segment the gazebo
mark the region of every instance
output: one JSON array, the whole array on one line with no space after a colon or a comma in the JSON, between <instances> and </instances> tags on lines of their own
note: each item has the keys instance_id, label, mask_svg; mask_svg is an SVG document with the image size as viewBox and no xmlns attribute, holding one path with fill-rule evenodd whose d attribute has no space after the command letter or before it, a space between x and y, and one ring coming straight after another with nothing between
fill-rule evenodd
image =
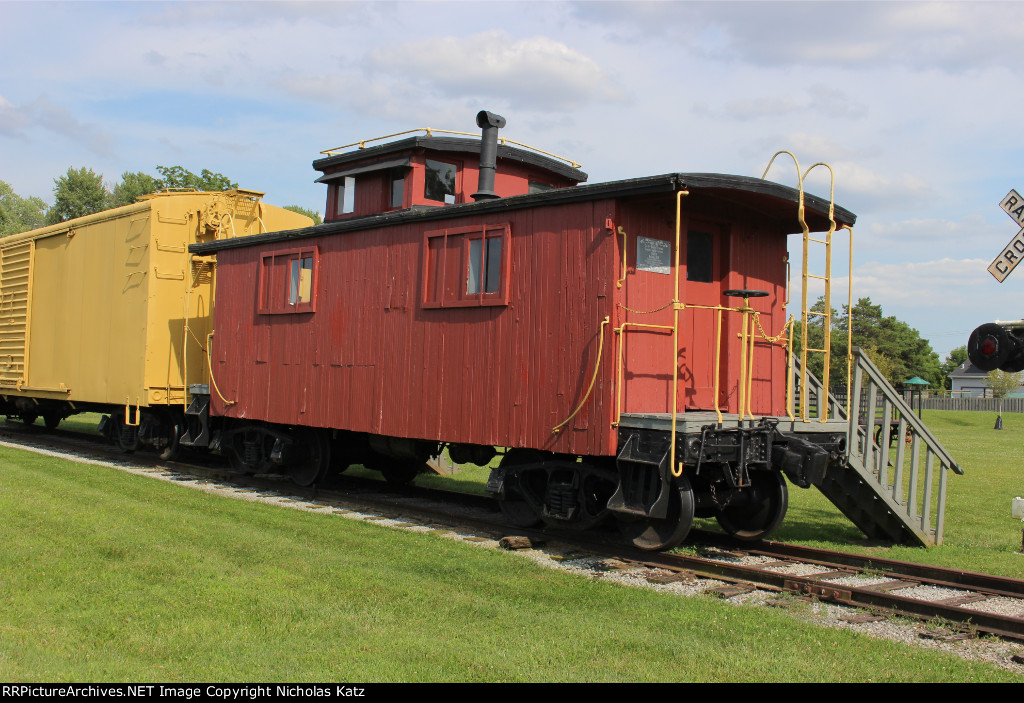
<instances>
[{"instance_id":1,"label":"gazebo","mask_svg":"<svg viewBox=\"0 0 1024 703\"><path fill-rule=\"evenodd\" d=\"M910 402L911 408L913 408L913 401L915 394L918 401L918 410L919 419L921 416L923 403L922 398L922 392L925 387L931 386L929 382L917 376L916 376L904 382L904 389L909 389L911 393Z\"/></svg>"}]
</instances>

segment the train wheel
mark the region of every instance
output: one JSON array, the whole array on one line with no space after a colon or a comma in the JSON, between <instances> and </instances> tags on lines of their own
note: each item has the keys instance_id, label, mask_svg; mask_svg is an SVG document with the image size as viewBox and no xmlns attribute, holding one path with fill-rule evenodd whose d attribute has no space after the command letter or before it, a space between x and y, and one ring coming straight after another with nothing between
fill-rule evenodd
<instances>
[{"instance_id":1,"label":"train wheel","mask_svg":"<svg viewBox=\"0 0 1024 703\"><path fill-rule=\"evenodd\" d=\"M259 467L257 462L250 464L246 462L245 439L246 421L230 418L224 421L224 428L220 452L227 460L232 470L247 475L255 474Z\"/></svg>"},{"instance_id":2,"label":"train wheel","mask_svg":"<svg viewBox=\"0 0 1024 703\"><path fill-rule=\"evenodd\" d=\"M295 432L294 438L295 444L299 445L296 460L292 462L289 468L292 481L300 486L309 486L319 482L326 478L330 470L330 444L325 433L314 429L300 428Z\"/></svg>"},{"instance_id":3,"label":"train wheel","mask_svg":"<svg viewBox=\"0 0 1024 703\"><path fill-rule=\"evenodd\" d=\"M180 443L179 445L180 438L184 431L183 421L172 421L166 427L168 428L165 437L166 443L161 450L159 454L159 458L164 461L170 461L175 459L179 453Z\"/></svg>"},{"instance_id":4,"label":"train wheel","mask_svg":"<svg viewBox=\"0 0 1024 703\"><path fill-rule=\"evenodd\" d=\"M22 413L20 416L22 420L25 425L33 425L38 417L38 415L34 413Z\"/></svg>"},{"instance_id":5,"label":"train wheel","mask_svg":"<svg viewBox=\"0 0 1024 703\"><path fill-rule=\"evenodd\" d=\"M668 510L665 518L634 518L616 515L621 534L637 548L650 551L668 550L679 544L690 531L694 517L695 503L690 484L686 476L682 475L672 479L669 487L670 493Z\"/></svg>"},{"instance_id":6,"label":"train wheel","mask_svg":"<svg viewBox=\"0 0 1024 703\"><path fill-rule=\"evenodd\" d=\"M388 464L379 469L387 482L396 485L404 485L412 482L419 473L422 463L414 459L390 459Z\"/></svg>"},{"instance_id":7,"label":"train wheel","mask_svg":"<svg viewBox=\"0 0 1024 703\"><path fill-rule=\"evenodd\" d=\"M618 482L606 477L592 473L586 471L581 480L581 486L577 495L578 509L573 519L569 521L552 518L545 516L541 518L545 525L562 529L585 531L590 530L600 525L611 516L606 507L609 499L615 492ZM548 480L553 481L553 477L549 475Z\"/></svg>"},{"instance_id":8,"label":"train wheel","mask_svg":"<svg viewBox=\"0 0 1024 703\"><path fill-rule=\"evenodd\" d=\"M125 453L132 453L138 449L140 444L138 430L137 426L126 425L122 419L116 413L112 417L112 438L115 445L119 450Z\"/></svg>"},{"instance_id":9,"label":"train wheel","mask_svg":"<svg viewBox=\"0 0 1024 703\"><path fill-rule=\"evenodd\" d=\"M232 470L244 474L250 475L256 472L255 467L247 465L241 455L233 447L222 450L222 453L226 456L228 463Z\"/></svg>"},{"instance_id":10,"label":"train wheel","mask_svg":"<svg viewBox=\"0 0 1024 703\"><path fill-rule=\"evenodd\" d=\"M59 425L63 418L63 414L58 411L49 411L43 413L44 424L47 429L56 429Z\"/></svg>"},{"instance_id":11,"label":"train wheel","mask_svg":"<svg viewBox=\"0 0 1024 703\"><path fill-rule=\"evenodd\" d=\"M781 472L773 471L753 471L751 475L753 495L745 504L723 509L716 516L717 521L726 532L738 539L750 541L760 540L772 533L781 523L788 509L788 488Z\"/></svg>"},{"instance_id":12,"label":"train wheel","mask_svg":"<svg viewBox=\"0 0 1024 703\"><path fill-rule=\"evenodd\" d=\"M524 498L506 493L506 497L499 501L499 507L506 521L512 526L526 528L534 527L542 523L542 519L539 513ZM506 453L499 464L504 468L536 463L543 461L543 455L539 452L527 449L513 449Z\"/></svg>"}]
</instances>

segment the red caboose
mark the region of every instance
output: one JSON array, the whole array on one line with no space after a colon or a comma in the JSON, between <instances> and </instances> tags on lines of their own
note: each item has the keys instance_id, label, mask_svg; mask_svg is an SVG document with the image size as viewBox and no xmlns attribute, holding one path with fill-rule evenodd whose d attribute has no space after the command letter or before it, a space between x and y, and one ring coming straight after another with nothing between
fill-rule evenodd
<instances>
[{"instance_id":1,"label":"red caboose","mask_svg":"<svg viewBox=\"0 0 1024 703\"><path fill-rule=\"evenodd\" d=\"M235 465L252 471L286 465L301 484L320 480L334 464L367 463L394 479L410 478L423 460L447 447L454 460L487 463L499 446L507 449L489 484L510 520L587 526L613 514L638 546L664 549L684 538L694 515L715 515L732 534L759 538L779 525L787 505L784 473L805 487L822 469L847 429L828 424L800 425L787 417L787 234L801 231L798 191L762 179L714 174L669 174L586 186L577 165L494 141L502 118L481 112L484 140L424 135L314 161L328 187L327 222L321 226L192 246L193 253L217 255L212 416L225 418L218 441ZM806 195L805 221L812 232L852 224L855 216L818 199Z\"/></svg>"}]
</instances>

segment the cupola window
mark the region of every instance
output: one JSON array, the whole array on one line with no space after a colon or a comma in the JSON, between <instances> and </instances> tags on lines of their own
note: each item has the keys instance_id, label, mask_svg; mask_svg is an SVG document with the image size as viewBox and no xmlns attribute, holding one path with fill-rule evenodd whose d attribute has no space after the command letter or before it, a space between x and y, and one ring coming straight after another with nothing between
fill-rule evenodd
<instances>
[{"instance_id":1,"label":"cupola window","mask_svg":"<svg viewBox=\"0 0 1024 703\"><path fill-rule=\"evenodd\" d=\"M353 177L345 177L337 184L336 203L336 215L350 214L354 212L355 194L355 185L356 179Z\"/></svg>"},{"instance_id":2,"label":"cupola window","mask_svg":"<svg viewBox=\"0 0 1024 703\"><path fill-rule=\"evenodd\" d=\"M456 201L458 168L455 164L427 159L426 160L424 196L427 200L437 201L453 205Z\"/></svg>"}]
</instances>

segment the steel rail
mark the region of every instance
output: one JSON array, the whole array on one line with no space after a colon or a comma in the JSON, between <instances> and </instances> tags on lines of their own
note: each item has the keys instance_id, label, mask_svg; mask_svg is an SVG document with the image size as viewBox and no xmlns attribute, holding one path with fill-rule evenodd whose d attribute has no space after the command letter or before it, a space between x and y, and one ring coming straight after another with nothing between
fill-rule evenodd
<instances>
[{"instance_id":1,"label":"steel rail","mask_svg":"<svg viewBox=\"0 0 1024 703\"><path fill-rule=\"evenodd\" d=\"M887 576L901 576L935 585L956 588L967 588L992 594L1014 598L1024 598L1024 580L963 570L838 551L829 550L767 540L758 543L742 542L719 533L695 530L691 534L691 540L698 540L702 543L741 551L751 555L797 560L803 563L813 563L838 568L843 567L863 571L876 571Z\"/></svg>"},{"instance_id":2,"label":"steel rail","mask_svg":"<svg viewBox=\"0 0 1024 703\"><path fill-rule=\"evenodd\" d=\"M787 574L749 566L744 566L698 557L670 554L641 558L649 566L683 569L699 576L766 585L779 590L817 597L821 600L857 607L885 610L896 614L911 615L925 619L943 619L981 632L1024 641L1024 618L991 613L930 601L901 596L867 587L861 587L832 584L825 578ZM833 577L845 575L840 569Z\"/></svg>"}]
</instances>

